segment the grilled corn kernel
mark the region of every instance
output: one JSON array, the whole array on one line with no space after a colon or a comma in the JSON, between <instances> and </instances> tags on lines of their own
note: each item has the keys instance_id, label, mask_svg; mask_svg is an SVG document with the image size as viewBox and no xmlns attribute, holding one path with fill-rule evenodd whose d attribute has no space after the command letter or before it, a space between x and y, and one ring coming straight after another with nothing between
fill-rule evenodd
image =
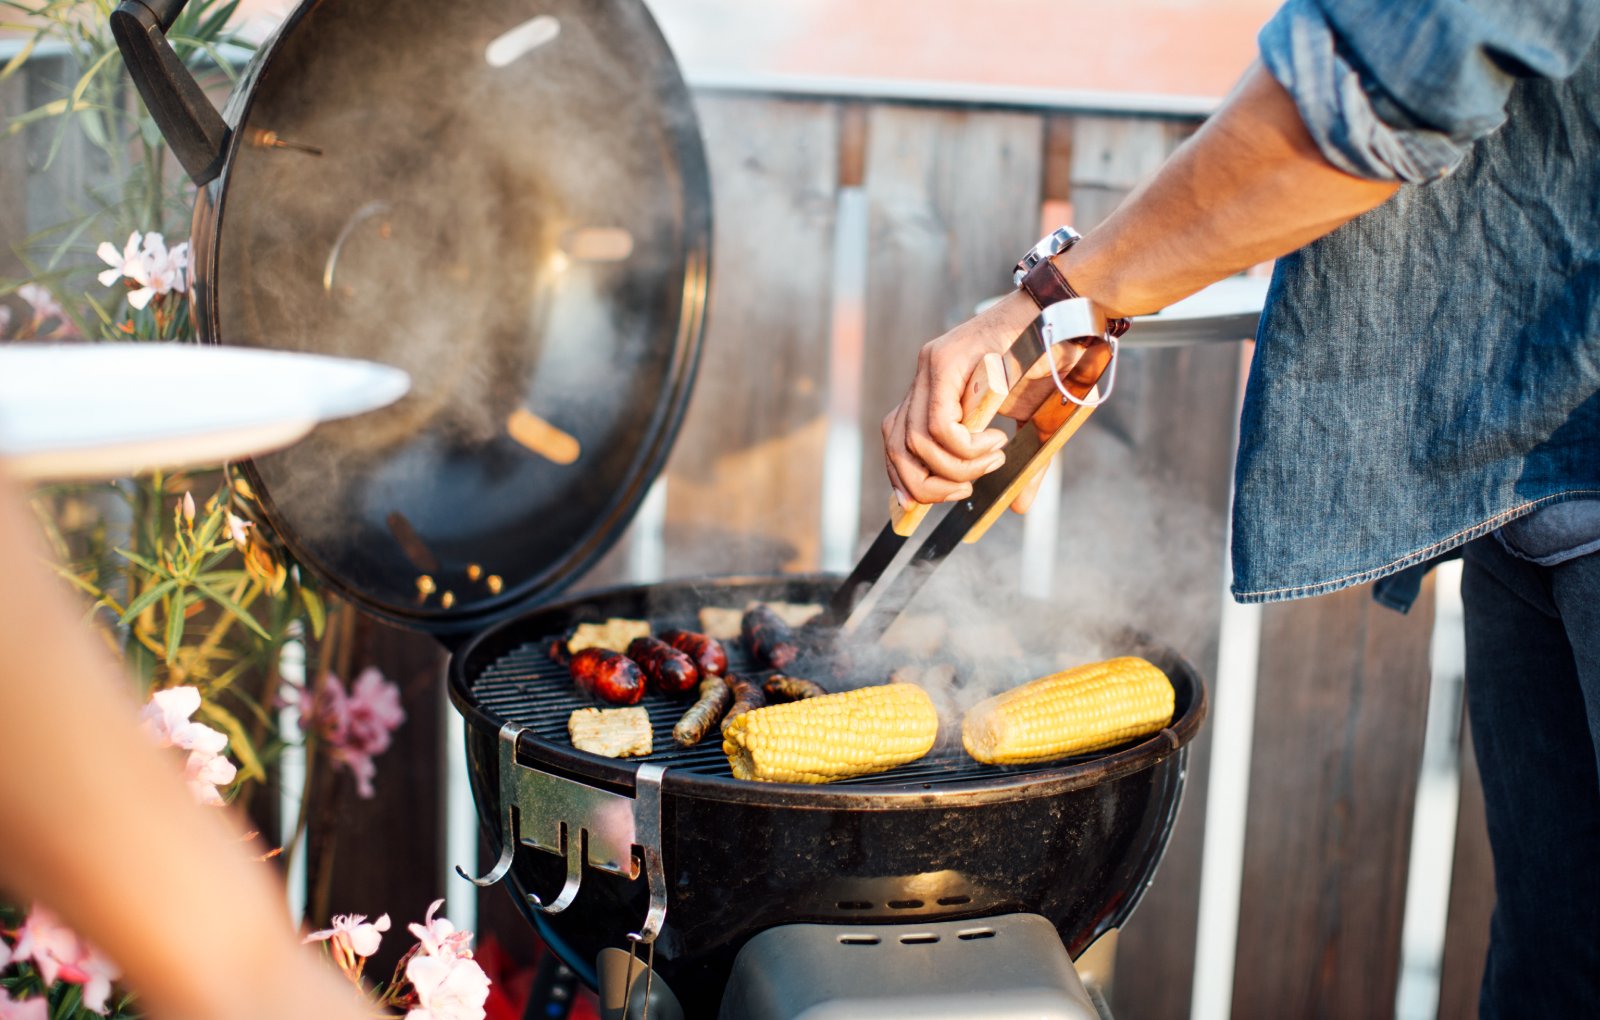
<instances>
[{"instance_id":1,"label":"grilled corn kernel","mask_svg":"<svg viewBox=\"0 0 1600 1020\"><path fill-rule=\"evenodd\" d=\"M963 746L974 759L989 764L1036 763L1110 747L1164 728L1172 719L1175 695L1170 681L1160 669L1141 658L1121 657L1046 676L981 702L968 711L962 726Z\"/></svg>"},{"instance_id":2,"label":"grilled corn kernel","mask_svg":"<svg viewBox=\"0 0 1600 1020\"><path fill-rule=\"evenodd\" d=\"M756 709L735 718L723 731L723 747L735 776L739 779L820 784L841 778L884 771L920 758L932 748L938 729L938 715L926 691L914 685L893 683Z\"/></svg>"}]
</instances>

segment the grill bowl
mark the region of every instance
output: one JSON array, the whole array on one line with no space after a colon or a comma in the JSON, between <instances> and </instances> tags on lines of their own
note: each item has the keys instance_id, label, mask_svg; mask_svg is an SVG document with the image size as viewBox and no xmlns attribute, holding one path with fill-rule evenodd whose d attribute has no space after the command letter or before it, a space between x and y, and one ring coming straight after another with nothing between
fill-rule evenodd
<instances>
[{"instance_id":1,"label":"grill bowl","mask_svg":"<svg viewBox=\"0 0 1600 1020\"><path fill-rule=\"evenodd\" d=\"M1117 651L1145 655L1169 673L1176 690L1176 713L1170 727L1133 745L1041 766L982 766L943 742L927 759L889 772L819 787L735 781L714 737L688 752L671 745L670 729L685 703L648 699L658 752L647 759L613 761L574 750L565 738L566 715L583 704L563 670L550 663L540 640L578 623L613 616L650 619L659 626L692 625L692 607L704 605L741 606L750 600L822 601L838 579L791 576L718 579L610 589L546 606L484 632L452 656L449 693L467 721L469 770L487 846L502 845L497 733L507 721L528 725L518 744L519 763L615 792L632 793L637 760L667 766L662 785L662 846L668 890L666 924L656 944L655 966L693 1016L714 1015L735 954L750 937L769 927L793 922L900 923L1032 911L1052 920L1072 956L1128 917L1155 873L1180 802L1188 743L1206 715L1206 689L1192 666L1168 649L1132 639ZM548 902L563 885L563 858L523 846L508 878L523 912L566 963L593 985L599 949L626 946L626 933L637 930L648 905L646 883L587 868L577 900L561 914L541 914L527 906L526 892Z\"/></svg>"}]
</instances>

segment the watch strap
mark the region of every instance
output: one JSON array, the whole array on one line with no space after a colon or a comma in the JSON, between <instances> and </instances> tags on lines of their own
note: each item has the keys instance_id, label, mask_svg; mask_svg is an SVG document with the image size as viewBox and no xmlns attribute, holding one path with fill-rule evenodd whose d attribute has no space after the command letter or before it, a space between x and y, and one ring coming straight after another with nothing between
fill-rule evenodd
<instances>
[{"instance_id":1,"label":"watch strap","mask_svg":"<svg viewBox=\"0 0 1600 1020\"><path fill-rule=\"evenodd\" d=\"M1081 297L1051 258L1042 258L1023 275L1019 285L1041 310L1059 302ZM1131 325L1127 318L1111 318L1106 319L1108 335L1115 337L1121 337Z\"/></svg>"}]
</instances>

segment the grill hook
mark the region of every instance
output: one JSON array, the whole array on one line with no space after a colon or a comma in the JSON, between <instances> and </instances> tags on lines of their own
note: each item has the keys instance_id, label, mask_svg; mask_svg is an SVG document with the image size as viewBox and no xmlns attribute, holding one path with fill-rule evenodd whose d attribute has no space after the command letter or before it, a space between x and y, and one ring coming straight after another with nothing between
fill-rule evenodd
<instances>
[{"instance_id":1,"label":"grill hook","mask_svg":"<svg viewBox=\"0 0 1600 1020\"><path fill-rule=\"evenodd\" d=\"M490 872L480 878L474 878L459 865L454 866L458 875L480 888L488 888L498 883L509 873L519 839L518 816L515 801L509 801L502 792L502 803L506 804L507 814L500 855ZM514 762L516 743L521 727L512 723L506 723L499 732L502 760L508 753Z\"/></svg>"},{"instance_id":2,"label":"grill hook","mask_svg":"<svg viewBox=\"0 0 1600 1020\"><path fill-rule=\"evenodd\" d=\"M563 822L561 826L567 867L566 879L560 892L554 901L547 905L533 892L527 893L527 899L531 907L537 911L549 914L559 913L570 907L579 892L584 857L582 831L573 829Z\"/></svg>"}]
</instances>

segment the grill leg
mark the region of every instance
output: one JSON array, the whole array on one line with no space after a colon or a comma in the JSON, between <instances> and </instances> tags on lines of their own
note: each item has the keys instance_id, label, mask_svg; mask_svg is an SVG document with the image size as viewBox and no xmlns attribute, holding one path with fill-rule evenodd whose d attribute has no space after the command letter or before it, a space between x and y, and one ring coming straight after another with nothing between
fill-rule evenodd
<instances>
[{"instance_id":1,"label":"grill leg","mask_svg":"<svg viewBox=\"0 0 1600 1020\"><path fill-rule=\"evenodd\" d=\"M546 951L539 958L531 991L523 1016L523 1020L565 1020L570 1015L575 997L580 986L578 975L568 967L552 952Z\"/></svg>"}]
</instances>

